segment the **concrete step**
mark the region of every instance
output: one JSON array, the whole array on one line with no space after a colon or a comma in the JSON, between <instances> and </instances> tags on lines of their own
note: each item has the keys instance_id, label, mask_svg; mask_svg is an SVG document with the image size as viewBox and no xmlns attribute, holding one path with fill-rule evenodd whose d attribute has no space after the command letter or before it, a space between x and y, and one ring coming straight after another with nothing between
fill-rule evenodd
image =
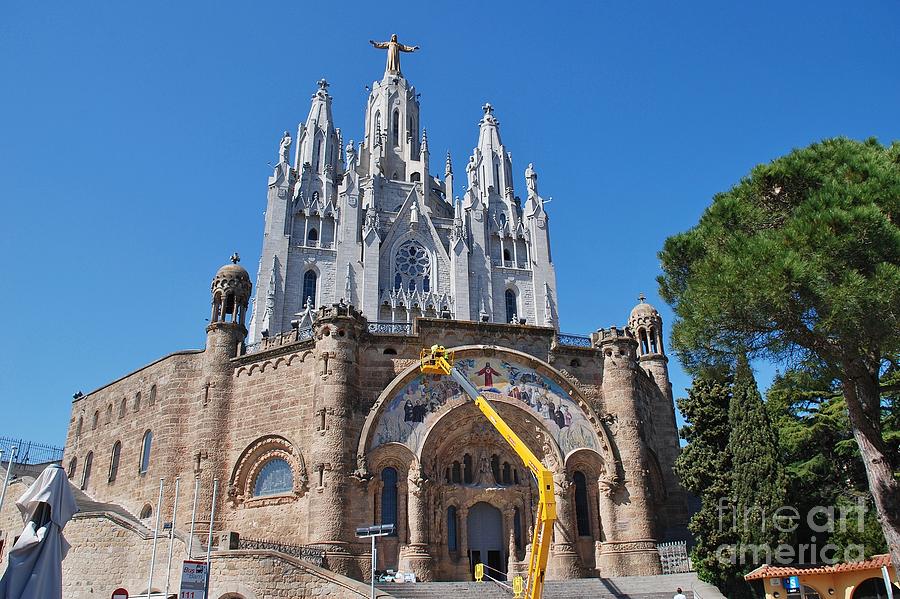
<instances>
[{"instance_id":1,"label":"concrete step","mask_svg":"<svg viewBox=\"0 0 900 599\"><path fill-rule=\"evenodd\" d=\"M688 599L725 599L717 589L698 580L695 573L640 577L592 578L562 581L547 581L543 595L546 599L671 599L680 586ZM511 599L511 591L493 582L427 582L414 583L380 583L377 587L400 599L462 599L478 597L488 599Z\"/></svg>"}]
</instances>

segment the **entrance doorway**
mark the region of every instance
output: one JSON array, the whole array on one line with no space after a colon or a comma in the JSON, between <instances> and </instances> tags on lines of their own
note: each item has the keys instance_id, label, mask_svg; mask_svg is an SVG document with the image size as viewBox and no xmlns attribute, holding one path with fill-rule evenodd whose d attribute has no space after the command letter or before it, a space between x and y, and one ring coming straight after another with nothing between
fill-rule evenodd
<instances>
[{"instance_id":1,"label":"entrance doorway","mask_svg":"<svg viewBox=\"0 0 900 599\"><path fill-rule=\"evenodd\" d=\"M506 573L506 562L504 550L502 519L500 510L485 502L478 502L468 510L467 534L470 565L470 570L474 573L474 566L478 563L484 563L490 569L485 573L494 578L504 578L499 573Z\"/></svg>"}]
</instances>

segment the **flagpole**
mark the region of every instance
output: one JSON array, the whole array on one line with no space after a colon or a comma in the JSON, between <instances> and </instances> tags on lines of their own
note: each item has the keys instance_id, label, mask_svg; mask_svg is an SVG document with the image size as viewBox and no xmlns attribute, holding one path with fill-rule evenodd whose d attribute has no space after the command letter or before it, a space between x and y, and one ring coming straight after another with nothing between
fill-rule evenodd
<instances>
[{"instance_id":1,"label":"flagpole","mask_svg":"<svg viewBox=\"0 0 900 599\"><path fill-rule=\"evenodd\" d=\"M166 599L168 598L170 586L171 567L171 563L173 555L175 531L176 520L177 516L177 509L179 493L180 477L176 477L175 482L175 494L172 512L172 517L169 535L169 546L167 562L165 591Z\"/></svg>"},{"instance_id":2,"label":"flagpole","mask_svg":"<svg viewBox=\"0 0 900 599\"><path fill-rule=\"evenodd\" d=\"M215 514L216 502L216 498L218 487L218 478L214 478L209 527L207 549L206 562L205 595L208 595L211 576L210 567L211 549L212 545L213 525Z\"/></svg>"},{"instance_id":3,"label":"flagpole","mask_svg":"<svg viewBox=\"0 0 900 599\"><path fill-rule=\"evenodd\" d=\"M195 480L192 511L187 552L189 561L193 559L192 549L196 517L197 504L200 484L200 477L199 473L195 475Z\"/></svg>"},{"instance_id":4,"label":"flagpole","mask_svg":"<svg viewBox=\"0 0 900 599\"><path fill-rule=\"evenodd\" d=\"M160 477L160 482L158 500L156 511L156 516L154 529L152 549L151 553L150 570L148 577L147 599L150 599L152 584L153 572L155 565L157 543L160 518L163 497L164 479Z\"/></svg>"}]
</instances>

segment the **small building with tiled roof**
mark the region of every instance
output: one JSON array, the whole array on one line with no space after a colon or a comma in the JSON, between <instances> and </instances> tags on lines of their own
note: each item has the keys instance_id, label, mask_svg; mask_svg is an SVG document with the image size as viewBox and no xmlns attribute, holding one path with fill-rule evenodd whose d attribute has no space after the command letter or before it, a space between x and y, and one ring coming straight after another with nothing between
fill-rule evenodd
<instances>
[{"instance_id":1,"label":"small building with tiled roof","mask_svg":"<svg viewBox=\"0 0 900 599\"><path fill-rule=\"evenodd\" d=\"M790 566L762 565L744 576L748 582L760 581L766 599L884 599L889 597L884 577L886 572L892 583L894 597L900 598L900 588L897 570L893 568L889 554L881 554L862 561L840 563L829 565L804 565Z\"/></svg>"}]
</instances>

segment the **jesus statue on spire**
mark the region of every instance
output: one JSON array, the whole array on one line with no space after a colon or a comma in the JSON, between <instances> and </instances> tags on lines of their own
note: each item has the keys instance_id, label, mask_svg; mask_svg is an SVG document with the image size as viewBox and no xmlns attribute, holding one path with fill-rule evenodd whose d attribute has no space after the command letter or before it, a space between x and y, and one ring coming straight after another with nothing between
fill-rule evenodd
<instances>
[{"instance_id":1,"label":"jesus statue on spire","mask_svg":"<svg viewBox=\"0 0 900 599\"><path fill-rule=\"evenodd\" d=\"M396 34L392 34L391 39L385 42L377 42L373 40L369 40L370 44L376 48L388 50L387 54L386 73L399 75L402 74L400 68L400 52L405 52L410 53L419 50L419 46L407 46L398 42Z\"/></svg>"}]
</instances>

